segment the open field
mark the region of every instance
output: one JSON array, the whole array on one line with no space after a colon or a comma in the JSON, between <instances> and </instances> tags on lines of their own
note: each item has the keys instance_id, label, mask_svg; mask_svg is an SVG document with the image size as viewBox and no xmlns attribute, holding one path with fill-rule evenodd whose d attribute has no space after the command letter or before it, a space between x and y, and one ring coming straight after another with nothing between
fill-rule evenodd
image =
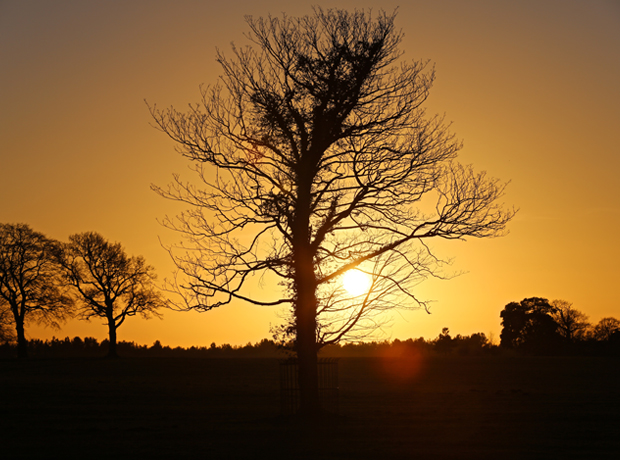
<instances>
[{"instance_id":1,"label":"open field","mask_svg":"<svg viewBox=\"0 0 620 460\"><path fill-rule=\"evenodd\" d=\"M607 358L446 357L423 360L383 360L376 358L342 359L340 363L340 415L311 426L279 414L278 361L269 359L188 359L182 358L64 359L35 360L28 362L0 360L0 458L239 458L386 459L405 458L574 459L620 458L620 361Z\"/></svg>"}]
</instances>

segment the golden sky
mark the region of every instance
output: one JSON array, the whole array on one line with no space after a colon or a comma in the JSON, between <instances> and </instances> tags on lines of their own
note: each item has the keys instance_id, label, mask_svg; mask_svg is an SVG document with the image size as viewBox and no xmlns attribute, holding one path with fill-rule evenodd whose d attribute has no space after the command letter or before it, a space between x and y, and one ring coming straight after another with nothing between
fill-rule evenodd
<instances>
[{"instance_id":1,"label":"golden sky","mask_svg":"<svg viewBox=\"0 0 620 460\"><path fill-rule=\"evenodd\" d=\"M568 300L595 322L605 316L620 317L617 287L620 276L620 180L620 3L616 0L465 0L292 2L288 1L93 1L0 1L0 223L23 222L53 238L66 240L69 234L92 230L123 244L130 255L143 255L164 279L174 267L159 242L173 243L179 239L156 221L181 209L150 191L150 184L167 185L174 172L190 179L189 165L175 153L173 144L151 126L145 101L180 108L198 99L200 83L215 83L220 72L214 59L216 48L227 51L232 41L244 45L245 15L311 14L311 6L398 10L396 25L406 33L402 45L406 59L429 59L436 64L437 78L428 103L429 113L444 113L465 145L459 160L511 183L504 201L521 209L504 238L433 244L440 256L456 258L450 270L465 273L449 281L429 281L419 286L419 297L433 301L431 316L421 311L394 314L392 326L385 330L385 338L436 337L444 326L454 334L489 333L500 336L499 313L506 303L533 296ZM206 313L165 312L163 321L131 318L119 329L119 340L187 346L217 343L246 344L269 336L269 327L279 323L278 308L264 308L239 303ZM32 325L26 329L30 337L43 338L81 335L105 338L107 329L98 322L71 321L59 331Z\"/></svg>"}]
</instances>

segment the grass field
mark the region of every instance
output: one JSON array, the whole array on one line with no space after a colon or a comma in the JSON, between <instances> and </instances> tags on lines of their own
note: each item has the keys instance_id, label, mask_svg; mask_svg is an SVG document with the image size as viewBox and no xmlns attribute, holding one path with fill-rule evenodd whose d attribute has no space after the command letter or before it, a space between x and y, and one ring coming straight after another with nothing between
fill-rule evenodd
<instances>
[{"instance_id":1,"label":"grass field","mask_svg":"<svg viewBox=\"0 0 620 460\"><path fill-rule=\"evenodd\" d=\"M568 459L620 458L620 361L604 358L465 357L439 357L421 361L371 358L340 360L340 414L311 425L279 414L279 367L277 359L247 359L126 358L117 360L79 359L34 360L27 362L0 360L0 458L156 458L367 459Z\"/></svg>"}]
</instances>

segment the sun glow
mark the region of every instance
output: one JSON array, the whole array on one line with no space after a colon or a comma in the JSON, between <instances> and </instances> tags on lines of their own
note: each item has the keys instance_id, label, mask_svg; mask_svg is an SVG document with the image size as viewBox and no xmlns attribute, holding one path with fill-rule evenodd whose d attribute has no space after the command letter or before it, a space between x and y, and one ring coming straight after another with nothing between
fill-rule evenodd
<instances>
[{"instance_id":1,"label":"sun glow","mask_svg":"<svg viewBox=\"0 0 620 460\"><path fill-rule=\"evenodd\" d=\"M371 277L367 274L357 269L353 269L346 272L343 276L342 282L343 286L348 293L352 296L359 296L368 292L372 282Z\"/></svg>"}]
</instances>

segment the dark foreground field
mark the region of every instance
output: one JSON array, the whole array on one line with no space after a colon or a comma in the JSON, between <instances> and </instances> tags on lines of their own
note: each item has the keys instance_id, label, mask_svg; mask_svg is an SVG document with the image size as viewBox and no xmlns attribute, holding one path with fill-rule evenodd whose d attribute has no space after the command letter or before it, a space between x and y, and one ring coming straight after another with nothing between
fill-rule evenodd
<instances>
[{"instance_id":1,"label":"dark foreground field","mask_svg":"<svg viewBox=\"0 0 620 460\"><path fill-rule=\"evenodd\" d=\"M248 359L215 360L174 358L130 358L115 360L73 359L62 360L0 361L0 458L136 458L393 459L397 458L460 459L574 459L620 458L620 361L602 358L548 358L450 357L425 360L344 359L340 361L340 416L311 426L279 415L278 360Z\"/></svg>"}]
</instances>

